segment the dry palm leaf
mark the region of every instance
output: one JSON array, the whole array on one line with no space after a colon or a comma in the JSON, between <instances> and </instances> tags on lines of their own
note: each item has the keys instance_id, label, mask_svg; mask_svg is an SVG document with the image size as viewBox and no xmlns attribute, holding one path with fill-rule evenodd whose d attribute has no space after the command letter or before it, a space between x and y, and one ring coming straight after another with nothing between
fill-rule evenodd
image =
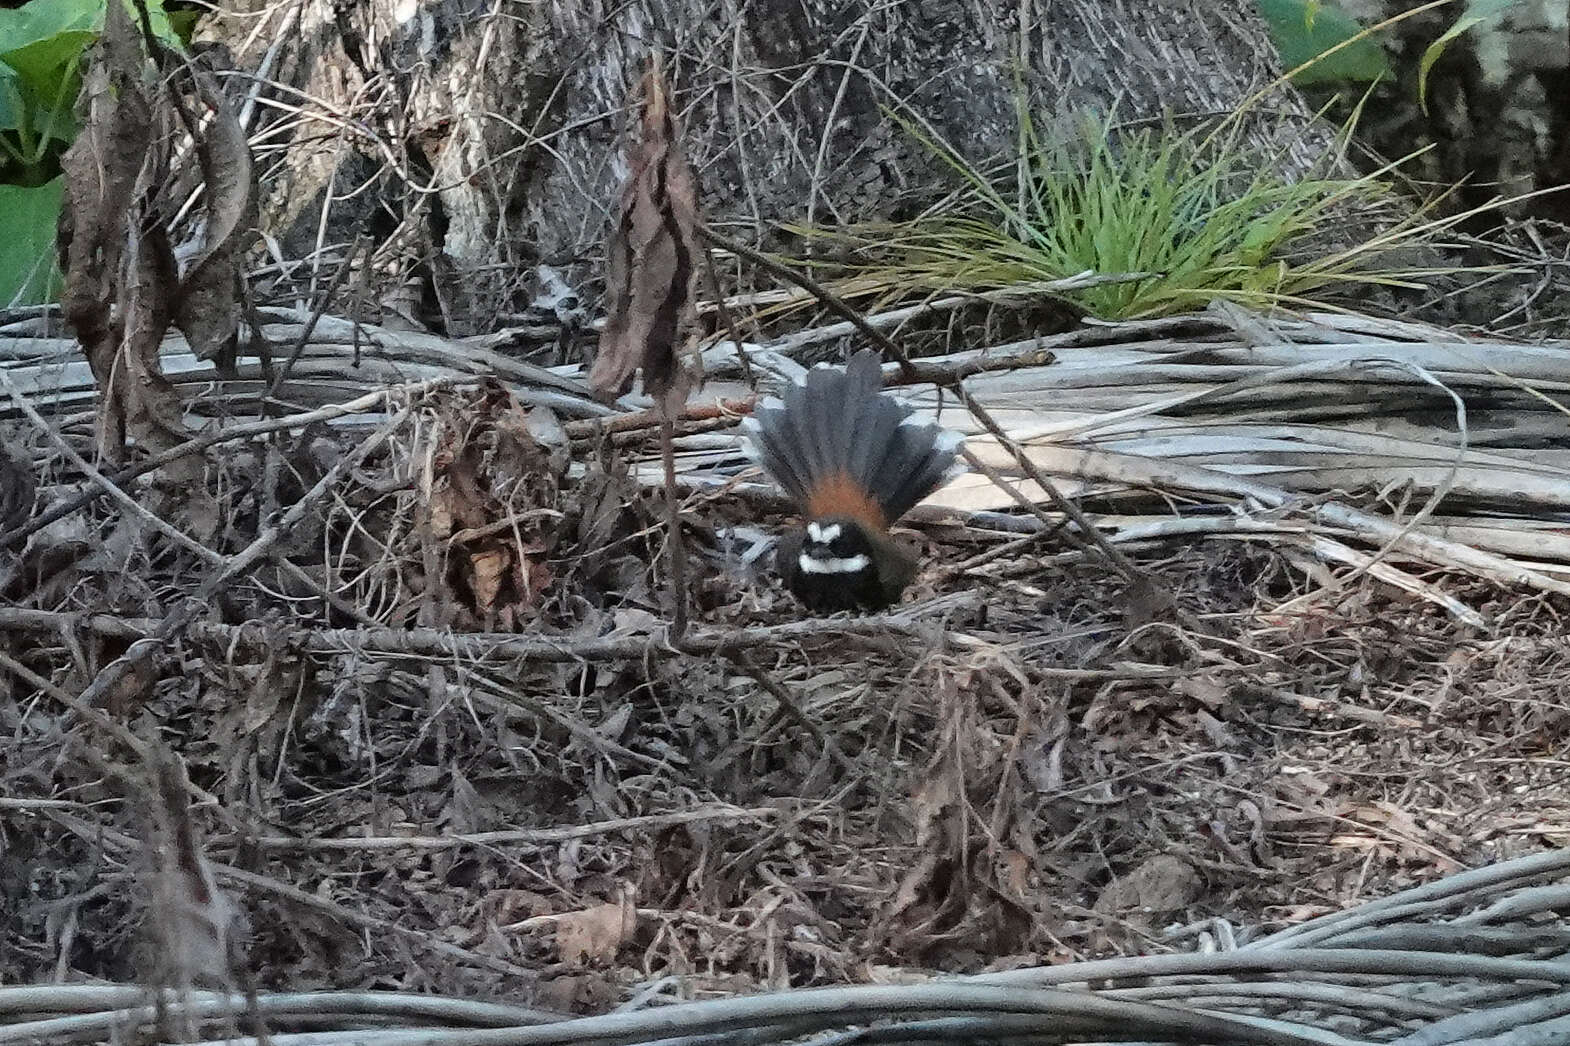
<instances>
[{"instance_id":1,"label":"dry palm leaf","mask_svg":"<svg viewBox=\"0 0 1570 1046\"><path fill-rule=\"evenodd\" d=\"M643 372L643 389L668 413L674 413L684 400L693 378L678 363L677 348L695 315L694 280L700 264L696 180L679 142L679 124L671 107L669 89L656 54L642 80L641 139L630 158L631 170L622 190L620 212L607 244L607 320L588 379L598 395L611 399L626 393L639 366Z\"/></svg>"}]
</instances>

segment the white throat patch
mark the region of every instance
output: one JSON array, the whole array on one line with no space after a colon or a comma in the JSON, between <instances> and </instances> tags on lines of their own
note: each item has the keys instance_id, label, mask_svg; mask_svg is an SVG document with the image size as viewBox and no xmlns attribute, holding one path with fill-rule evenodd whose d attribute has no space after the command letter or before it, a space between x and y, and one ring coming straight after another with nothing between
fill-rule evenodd
<instances>
[{"instance_id":1,"label":"white throat patch","mask_svg":"<svg viewBox=\"0 0 1570 1046\"><path fill-rule=\"evenodd\" d=\"M851 574L860 572L871 564L868 555L860 554L849 557L820 559L803 552L798 556L798 565L802 572L809 574Z\"/></svg>"},{"instance_id":2,"label":"white throat patch","mask_svg":"<svg viewBox=\"0 0 1570 1046\"><path fill-rule=\"evenodd\" d=\"M837 540L841 534L841 526L837 523L833 523L823 526L816 522L809 522L806 529L809 538L813 543L827 544Z\"/></svg>"}]
</instances>

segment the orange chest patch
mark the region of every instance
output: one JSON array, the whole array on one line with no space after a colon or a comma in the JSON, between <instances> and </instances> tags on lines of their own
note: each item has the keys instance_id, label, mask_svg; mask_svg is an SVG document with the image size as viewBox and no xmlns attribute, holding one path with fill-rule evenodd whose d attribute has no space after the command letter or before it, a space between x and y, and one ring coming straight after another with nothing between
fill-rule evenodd
<instances>
[{"instance_id":1,"label":"orange chest patch","mask_svg":"<svg viewBox=\"0 0 1570 1046\"><path fill-rule=\"evenodd\" d=\"M888 522L878 501L846 473L839 473L820 480L809 493L805 509L808 518L815 519L838 516L852 519L875 532L887 531Z\"/></svg>"}]
</instances>

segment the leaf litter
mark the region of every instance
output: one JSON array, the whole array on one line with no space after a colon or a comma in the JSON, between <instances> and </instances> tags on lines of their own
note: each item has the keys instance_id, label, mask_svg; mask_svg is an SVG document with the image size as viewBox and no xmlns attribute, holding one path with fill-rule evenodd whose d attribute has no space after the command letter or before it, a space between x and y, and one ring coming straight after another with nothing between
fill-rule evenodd
<instances>
[{"instance_id":1,"label":"leaf litter","mask_svg":"<svg viewBox=\"0 0 1570 1046\"><path fill-rule=\"evenodd\" d=\"M915 628L868 636L841 625L792 631L801 611L773 584L740 567L716 536L737 520L778 529L775 510L726 494L688 498L683 523L702 552L694 580L697 633L754 639L747 665L715 653L658 648L668 567L658 510L611 438L569 439L560 420L489 381L389 396L391 439L339 475L366 435L354 426L235 441L185 477L213 498L214 542L229 556L250 545L290 506L310 505L303 522L105 701L111 718L65 703L132 647L134 623L171 615L210 572L190 551L152 532L117 539L116 512L95 504L62 542L37 541L6 563L0 681L0 981L42 981L55 974L178 984L229 954L233 903L251 928L234 964L264 988L385 987L520 999L544 1007L601 1013L632 997L699 998L771 987L920 980L935 974L1190 948L1182 927L1212 921L1273 930L1478 863L1565 844L1570 828L1560 741L1567 718L1563 601L1446 579L1498 624L1485 638L1419 600L1360 577L1331 598L1277 551L1250 544L1155 547L1137 558L1202 628L1128 610L1120 582L1101 565L1041 543L955 575L940 566L1013 537L978 526L928 528ZM150 199L161 137L129 61L98 63L88 132L123 161L92 196L78 170L67 234L68 314L107 393L98 435L108 456L177 439L153 344L173 322L178 292L166 241L122 219ZM207 261L188 269L192 303L228 285L223 257L244 223L237 166L215 180ZM159 798L152 816L94 753L126 745L114 722L177 753L142 790ZM169 971L148 966L144 947L162 932L153 911L207 927ZM621 392L640 366L657 391L673 356L651 360L610 339L600 387ZM420 631L484 634L484 643L433 655ZM525 656L503 640L542 636L567 656ZM627 260L629 302L675 290L632 287L651 266ZM354 625L406 635L406 643L370 644ZM631 195L629 228L662 203ZM222 311L206 345L221 353L230 329ZM67 484L45 475L40 501L53 503ZM594 643L628 644L615 656L581 654ZM147 837L172 865L148 867ZM129 46L119 25L105 47Z\"/></svg>"}]
</instances>

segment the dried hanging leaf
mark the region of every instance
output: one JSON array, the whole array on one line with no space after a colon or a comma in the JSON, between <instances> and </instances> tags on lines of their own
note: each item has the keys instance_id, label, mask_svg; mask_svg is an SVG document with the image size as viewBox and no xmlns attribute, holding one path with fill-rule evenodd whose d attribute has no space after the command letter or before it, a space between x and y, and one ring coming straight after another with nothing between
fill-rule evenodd
<instances>
[{"instance_id":1,"label":"dried hanging leaf","mask_svg":"<svg viewBox=\"0 0 1570 1046\"><path fill-rule=\"evenodd\" d=\"M108 4L102 32L85 75L81 92L82 125L74 144L63 154L64 190L57 245L65 278L61 304L66 324L81 343L100 390L99 451L112 460L119 460L127 433L128 414L161 416L156 405L136 405L137 396L161 392L132 360L118 366L123 333L128 329L147 330L147 317L114 316L114 306L122 293L127 270L156 280L156 272L173 269L172 256L164 266L148 255L160 245L156 237L139 237L136 245L129 242L160 133L145 89L143 51L123 5Z\"/></svg>"},{"instance_id":2,"label":"dried hanging leaf","mask_svg":"<svg viewBox=\"0 0 1570 1046\"><path fill-rule=\"evenodd\" d=\"M174 320L199 359L216 359L222 369L232 372L240 320L239 265L246 245L257 226L257 206L252 157L245 133L223 94L213 86L209 73L188 67L187 75L210 118L193 139L204 182L205 222L202 253L186 268L177 297Z\"/></svg>"},{"instance_id":3,"label":"dried hanging leaf","mask_svg":"<svg viewBox=\"0 0 1570 1046\"><path fill-rule=\"evenodd\" d=\"M643 370L643 388L667 413L674 413L684 401L693 379L678 363L677 349L695 314L694 281L702 257L696 231L699 221L696 180L679 142L679 125L670 103L669 90L656 54L642 80L641 141L630 157L631 170L622 190L619 216L607 244L606 323L588 380L598 395L611 400L629 391L635 370Z\"/></svg>"},{"instance_id":4,"label":"dried hanging leaf","mask_svg":"<svg viewBox=\"0 0 1570 1046\"><path fill-rule=\"evenodd\" d=\"M178 394L162 372L158 353L173 316L178 284L176 263L162 215L167 212L168 164L172 139L169 102L124 4L108 4L103 29L84 77L80 105L81 129L62 159L65 186L57 243L65 279L61 306L67 326L80 342L98 386L98 453L109 461L122 461L128 438L153 454L171 448L187 438ZM213 535L221 521L204 480L204 459L194 455L167 465L161 479L180 493L180 510L201 541Z\"/></svg>"},{"instance_id":5,"label":"dried hanging leaf","mask_svg":"<svg viewBox=\"0 0 1570 1046\"><path fill-rule=\"evenodd\" d=\"M175 753L164 749L156 757L153 812L155 869L153 883L152 926L165 984L183 992L202 986L234 990L242 981L237 975L244 931L243 912L219 887L211 866L203 854L200 837L189 811L188 795L189 781L183 764Z\"/></svg>"}]
</instances>

